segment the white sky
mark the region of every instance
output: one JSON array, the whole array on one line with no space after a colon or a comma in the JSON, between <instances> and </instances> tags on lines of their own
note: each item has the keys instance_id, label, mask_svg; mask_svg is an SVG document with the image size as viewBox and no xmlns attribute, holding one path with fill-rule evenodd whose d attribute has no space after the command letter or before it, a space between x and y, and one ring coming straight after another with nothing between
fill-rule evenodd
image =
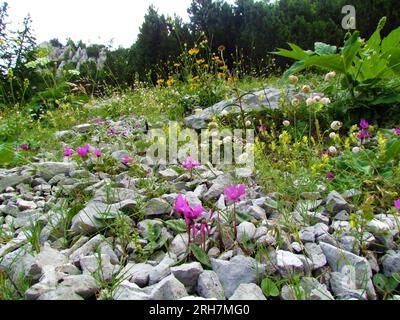
<instances>
[{"instance_id":1,"label":"white sky","mask_svg":"<svg viewBox=\"0 0 400 320\"><path fill-rule=\"evenodd\" d=\"M113 38L113 47L130 47L135 41L148 7L153 3L160 13L167 14L171 16L175 13L186 21L188 20L187 8L190 6L191 0L6 0L9 5L9 18L14 25L22 21L29 12L33 20L33 29L39 43L53 38L57 38L64 43L66 38L70 37L75 41L82 40L86 43L108 44ZM235 0L228 0L230 4Z\"/></svg>"}]
</instances>

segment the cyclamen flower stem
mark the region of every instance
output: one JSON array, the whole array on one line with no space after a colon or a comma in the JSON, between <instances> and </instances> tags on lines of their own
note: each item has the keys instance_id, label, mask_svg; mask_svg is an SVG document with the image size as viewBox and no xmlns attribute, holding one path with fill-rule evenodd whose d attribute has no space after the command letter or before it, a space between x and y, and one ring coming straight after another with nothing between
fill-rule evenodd
<instances>
[{"instance_id":1,"label":"cyclamen flower stem","mask_svg":"<svg viewBox=\"0 0 400 320\"><path fill-rule=\"evenodd\" d=\"M237 239L237 231L236 216L236 204L234 201L233 206L233 217L234 233L234 238L236 242Z\"/></svg>"},{"instance_id":2,"label":"cyclamen flower stem","mask_svg":"<svg viewBox=\"0 0 400 320\"><path fill-rule=\"evenodd\" d=\"M191 227L190 224L187 224L187 228L188 240L188 246L189 246L191 242L190 231L191 228L189 227Z\"/></svg>"}]
</instances>

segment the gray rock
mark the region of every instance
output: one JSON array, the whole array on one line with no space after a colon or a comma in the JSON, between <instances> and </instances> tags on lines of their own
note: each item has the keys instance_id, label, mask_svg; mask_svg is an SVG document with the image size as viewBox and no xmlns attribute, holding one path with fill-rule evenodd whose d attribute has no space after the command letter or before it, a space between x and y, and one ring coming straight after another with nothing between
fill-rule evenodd
<instances>
[{"instance_id":1,"label":"gray rock","mask_svg":"<svg viewBox=\"0 0 400 320\"><path fill-rule=\"evenodd\" d=\"M196 196L201 199L207 191L208 190L206 185L205 184L201 184L197 186L194 191L193 191Z\"/></svg>"},{"instance_id":2,"label":"gray rock","mask_svg":"<svg viewBox=\"0 0 400 320\"><path fill-rule=\"evenodd\" d=\"M343 210L339 211L333 218L333 220L345 221L349 221L349 213L347 211Z\"/></svg>"},{"instance_id":3,"label":"gray rock","mask_svg":"<svg viewBox=\"0 0 400 320\"><path fill-rule=\"evenodd\" d=\"M41 162L43 163L39 163L35 164L35 165L37 169L45 180L48 181L52 178L57 175L62 174L68 175L70 171L71 170L75 167L75 163L71 162Z\"/></svg>"},{"instance_id":4,"label":"gray rock","mask_svg":"<svg viewBox=\"0 0 400 320\"><path fill-rule=\"evenodd\" d=\"M83 274L94 275L106 282L111 282L113 278L114 271L116 270L110 261L110 256L102 254L100 255L95 255L85 256L80 259L80 263Z\"/></svg>"},{"instance_id":5,"label":"gray rock","mask_svg":"<svg viewBox=\"0 0 400 320\"><path fill-rule=\"evenodd\" d=\"M279 109L280 103L282 96L281 90L273 87L268 87L264 89L253 93L252 95L248 95L242 99L242 107L244 111L253 111L261 110L266 107L272 109ZM231 105L239 102L234 98L228 100L220 102L208 108L204 109L202 113L189 116L185 118L185 124L190 127L195 129L199 129L207 127L207 122L211 120L213 116L220 115L223 110L225 110L233 114L240 113L239 107ZM286 98L290 101L293 94L292 89Z\"/></svg>"},{"instance_id":6,"label":"gray rock","mask_svg":"<svg viewBox=\"0 0 400 320\"><path fill-rule=\"evenodd\" d=\"M72 289L75 293L84 298L89 298L95 295L100 289L100 287L93 276L86 274L80 275L72 275L65 278L63 280L60 284L61 287Z\"/></svg>"},{"instance_id":7,"label":"gray rock","mask_svg":"<svg viewBox=\"0 0 400 320\"><path fill-rule=\"evenodd\" d=\"M232 296L234 292L240 284L245 283L256 283L260 276L264 271L264 266L260 265L253 258L240 255L234 257L229 261L218 259L211 259L212 269L216 272L221 283L224 289L225 297L228 298Z\"/></svg>"},{"instance_id":8,"label":"gray rock","mask_svg":"<svg viewBox=\"0 0 400 320\"><path fill-rule=\"evenodd\" d=\"M214 271L210 271L206 270L208 271L203 271L199 276L197 286L197 293L202 297L207 299L214 298L219 300L224 299L224 290L218 278L218 276Z\"/></svg>"},{"instance_id":9,"label":"gray rock","mask_svg":"<svg viewBox=\"0 0 400 320\"><path fill-rule=\"evenodd\" d=\"M254 171L250 168L236 168L235 173L237 178L250 178L252 176L253 172Z\"/></svg>"},{"instance_id":10,"label":"gray rock","mask_svg":"<svg viewBox=\"0 0 400 320\"><path fill-rule=\"evenodd\" d=\"M113 297L114 300L131 300L129 301L136 300L153 300L153 298L150 294L146 293L139 287L137 285L126 280L124 280L117 286L114 292Z\"/></svg>"},{"instance_id":11,"label":"gray rock","mask_svg":"<svg viewBox=\"0 0 400 320\"><path fill-rule=\"evenodd\" d=\"M179 281L185 285L186 290L190 293L194 293L198 281L199 275L203 272L203 268L199 262L193 262L173 267L171 267L171 272Z\"/></svg>"},{"instance_id":12,"label":"gray rock","mask_svg":"<svg viewBox=\"0 0 400 320\"><path fill-rule=\"evenodd\" d=\"M148 264L144 263L140 263L136 264L132 263L128 263L121 271L119 274L125 280L127 280L134 283L140 287L144 287L148 285L150 272L154 267Z\"/></svg>"},{"instance_id":13,"label":"gray rock","mask_svg":"<svg viewBox=\"0 0 400 320\"><path fill-rule=\"evenodd\" d=\"M242 283L244 284L240 284L233 294L229 299L230 300L267 300L262 291L260 287L253 283L247 283L249 284Z\"/></svg>"},{"instance_id":14,"label":"gray rock","mask_svg":"<svg viewBox=\"0 0 400 320\"><path fill-rule=\"evenodd\" d=\"M148 201L145 207L146 212L145 213L146 216L156 216L166 214L171 212L172 206L167 202L161 199L157 198L153 198Z\"/></svg>"},{"instance_id":15,"label":"gray rock","mask_svg":"<svg viewBox=\"0 0 400 320\"><path fill-rule=\"evenodd\" d=\"M178 280L177 280L173 274L171 274L153 286L145 288L146 292L150 293L153 298L157 300L177 300L188 295L184 285Z\"/></svg>"},{"instance_id":16,"label":"gray rock","mask_svg":"<svg viewBox=\"0 0 400 320\"><path fill-rule=\"evenodd\" d=\"M237 237L238 241L252 240L255 234L256 230L256 228L253 223L248 222L246 221L242 221L237 228Z\"/></svg>"},{"instance_id":17,"label":"gray rock","mask_svg":"<svg viewBox=\"0 0 400 320\"><path fill-rule=\"evenodd\" d=\"M376 294L371 279L372 275L372 271L370 266L367 260L354 254L338 248L326 243L322 242L321 241L320 246L331 268L336 272L342 272L343 268L349 265L354 267L355 271L355 277L357 289L362 289L366 290L367 294L370 299L376 299Z\"/></svg>"},{"instance_id":18,"label":"gray rock","mask_svg":"<svg viewBox=\"0 0 400 320\"><path fill-rule=\"evenodd\" d=\"M6 188L11 187L13 187L21 183L24 183L29 181L32 179L30 175L11 174L3 177L0 177L0 192L3 192Z\"/></svg>"},{"instance_id":19,"label":"gray rock","mask_svg":"<svg viewBox=\"0 0 400 320\"><path fill-rule=\"evenodd\" d=\"M339 243L341 248L349 252L351 252L355 254L358 254L360 250L360 245L359 241L355 237L347 235L344 235L339 238Z\"/></svg>"},{"instance_id":20,"label":"gray rock","mask_svg":"<svg viewBox=\"0 0 400 320\"><path fill-rule=\"evenodd\" d=\"M81 258L87 255L94 253L99 246L101 242L105 241L104 237L100 234L99 234L94 237L88 241L88 237L82 237L76 242L74 246L70 248L66 254L74 263L78 263Z\"/></svg>"},{"instance_id":21,"label":"gray rock","mask_svg":"<svg viewBox=\"0 0 400 320\"><path fill-rule=\"evenodd\" d=\"M307 228L302 228L299 233L299 237L302 242L314 242L315 240L315 235L314 228L312 227L305 227Z\"/></svg>"},{"instance_id":22,"label":"gray rock","mask_svg":"<svg viewBox=\"0 0 400 320\"><path fill-rule=\"evenodd\" d=\"M327 261L326 258L321 249L320 246L314 243L305 243L305 251L308 256L309 256L313 263L313 269L318 269L326 265Z\"/></svg>"},{"instance_id":23,"label":"gray rock","mask_svg":"<svg viewBox=\"0 0 400 320\"><path fill-rule=\"evenodd\" d=\"M79 133L85 133L89 131L92 126L91 124L81 124L77 125L71 128L75 131Z\"/></svg>"},{"instance_id":24,"label":"gray rock","mask_svg":"<svg viewBox=\"0 0 400 320\"><path fill-rule=\"evenodd\" d=\"M42 295L47 292L54 290L55 290L55 288L39 282L30 287L29 289L25 291L25 298L28 300L36 300Z\"/></svg>"},{"instance_id":25,"label":"gray rock","mask_svg":"<svg viewBox=\"0 0 400 320\"><path fill-rule=\"evenodd\" d=\"M286 277L290 275L299 274L304 274L304 266L302 261L299 257L299 256L292 253L288 251L278 250L276 251L277 255L277 265L279 273L284 277Z\"/></svg>"},{"instance_id":26,"label":"gray rock","mask_svg":"<svg viewBox=\"0 0 400 320\"><path fill-rule=\"evenodd\" d=\"M351 207L345 199L339 193L335 191L331 191L328 195L326 202L326 207L328 211L332 214L336 214L343 210L347 211L345 212L350 212L352 208Z\"/></svg>"},{"instance_id":27,"label":"gray rock","mask_svg":"<svg viewBox=\"0 0 400 320\"><path fill-rule=\"evenodd\" d=\"M16 204L20 210L24 211L25 210L33 210L37 208L37 204L35 202L31 201L27 201L20 198L17 200Z\"/></svg>"},{"instance_id":28,"label":"gray rock","mask_svg":"<svg viewBox=\"0 0 400 320\"><path fill-rule=\"evenodd\" d=\"M219 181L215 181L211 187L209 189L204 195L204 199L207 201L218 198L224 191L224 189L226 185L227 184Z\"/></svg>"},{"instance_id":29,"label":"gray rock","mask_svg":"<svg viewBox=\"0 0 400 320\"><path fill-rule=\"evenodd\" d=\"M160 220L156 220L147 219L140 221L137 225L137 226L139 233L140 236L145 239L148 239L149 233L150 228L154 228L154 225L158 225L160 228L164 225L163 224Z\"/></svg>"},{"instance_id":30,"label":"gray rock","mask_svg":"<svg viewBox=\"0 0 400 320\"><path fill-rule=\"evenodd\" d=\"M90 201L86 206L86 207L79 212L73 217L71 227L71 231L75 234L90 234L94 233L105 226L105 221L108 219L112 219L116 217L120 211L133 206L137 203L133 200L126 200L110 205L99 202Z\"/></svg>"},{"instance_id":31,"label":"gray rock","mask_svg":"<svg viewBox=\"0 0 400 320\"><path fill-rule=\"evenodd\" d=\"M74 290L71 288L61 287L61 286L53 290L46 292L39 297L38 300L85 300L80 295L76 294Z\"/></svg>"},{"instance_id":32,"label":"gray rock","mask_svg":"<svg viewBox=\"0 0 400 320\"><path fill-rule=\"evenodd\" d=\"M319 283L317 279L310 277L303 277L300 282L300 286L304 289L305 295L309 300L334 300L334 298L330 292L327 289L326 285Z\"/></svg>"},{"instance_id":33,"label":"gray rock","mask_svg":"<svg viewBox=\"0 0 400 320\"><path fill-rule=\"evenodd\" d=\"M391 277L393 273L399 273L400 271L400 254L399 252L395 253L397 252L390 250L381 258L382 263L383 271L386 277Z\"/></svg>"},{"instance_id":34,"label":"gray rock","mask_svg":"<svg viewBox=\"0 0 400 320\"><path fill-rule=\"evenodd\" d=\"M166 277L171 274L171 271L170 266L176 263L177 259L175 255L174 254L171 254L167 255L162 259L160 263L153 268L149 270L149 285L152 285L159 282L162 279Z\"/></svg>"},{"instance_id":35,"label":"gray rock","mask_svg":"<svg viewBox=\"0 0 400 320\"><path fill-rule=\"evenodd\" d=\"M70 130L66 130L62 131L58 131L54 133L54 135L56 139L63 140L71 138L75 136L76 135L75 132L74 132Z\"/></svg>"},{"instance_id":36,"label":"gray rock","mask_svg":"<svg viewBox=\"0 0 400 320\"><path fill-rule=\"evenodd\" d=\"M174 239L173 239L169 248L170 252L174 253L178 258L179 259L181 259L185 254L187 250L188 242L187 235L186 233L182 233L177 235L176 235Z\"/></svg>"},{"instance_id":37,"label":"gray rock","mask_svg":"<svg viewBox=\"0 0 400 320\"><path fill-rule=\"evenodd\" d=\"M264 209L257 205L253 205L249 207L246 213L258 220L265 220L267 219L266 212Z\"/></svg>"},{"instance_id":38,"label":"gray rock","mask_svg":"<svg viewBox=\"0 0 400 320\"><path fill-rule=\"evenodd\" d=\"M170 180L170 181L176 179L178 177L178 173L174 170L170 168L168 168L168 169L160 171L159 172L160 176L165 179Z\"/></svg>"},{"instance_id":39,"label":"gray rock","mask_svg":"<svg viewBox=\"0 0 400 320\"><path fill-rule=\"evenodd\" d=\"M356 285L354 277L352 277L350 273L332 272L330 279L330 283L332 291L337 299L342 299L355 298L361 300L366 300L367 296L365 290L356 289Z\"/></svg>"}]
</instances>

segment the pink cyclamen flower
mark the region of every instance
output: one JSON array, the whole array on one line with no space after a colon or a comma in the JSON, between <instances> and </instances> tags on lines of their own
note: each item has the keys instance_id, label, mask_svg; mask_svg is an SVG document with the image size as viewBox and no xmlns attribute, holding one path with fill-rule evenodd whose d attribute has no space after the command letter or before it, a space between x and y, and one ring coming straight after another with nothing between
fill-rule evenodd
<instances>
[{"instance_id":1,"label":"pink cyclamen flower","mask_svg":"<svg viewBox=\"0 0 400 320\"><path fill-rule=\"evenodd\" d=\"M246 194L245 188L246 188L244 184L241 184L237 186L234 183L233 185L229 187L230 186L225 187L224 192L225 196L229 202L239 202Z\"/></svg>"},{"instance_id":2,"label":"pink cyclamen flower","mask_svg":"<svg viewBox=\"0 0 400 320\"><path fill-rule=\"evenodd\" d=\"M73 156L73 152L71 148L65 148L63 153L65 157L68 157L69 158Z\"/></svg>"},{"instance_id":3,"label":"pink cyclamen flower","mask_svg":"<svg viewBox=\"0 0 400 320\"><path fill-rule=\"evenodd\" d=\"M102 153L101 150L96 148L96 150L95 148L93 152L94 154L97 158L101 157Z\"/></svg>"},{"instance_id":4,"label":"pink cyclamen flower","mask_svg":"<svg viewBox=\"0 0 400 320\"><path fill-rule=\"evenodd\" d=\"M128 138L128 135L126 131L121 131L120 135L121 133L121 137L122 135L124 138Z\"/></svg>"},{"instance_id":5,"label":"pink cyclamen flower","mask_svg":"<svg viewBox=\"0 0 400 320\"><path fill-rule=\"evenodd\" d=\"M396 128L393 130L396 135L399 136L400 136L400 128Z\"/></svg>"},{"instance_id":6,"label":"pink cyclamen flower","mask_svg":"<svg viewBox=\"0 0 400 320\"><path fill-rule=\"evenodd\" d=\"M25 143L21 145L21 149L25 151L29 150L28 149L28 145Z\"/></svg>"},{"instance_id":7,"label":"pink cyclamen flower","mask_svg":"<svg viewBox=\"0 0 400 320\"><path fill-rule=\"evenodd\" d=\"M200 204L199 204L194 207L189 206L189 205L186 198L185 198L180 194L179 194L174 204L174 210L179 213L184 215L185 223L189 226L191 226L194 222L194 220L201 216L204 211L204 210Z\"/></svg>"},{"instance_id":8,"label":"pink cyclamen flower","mask_svg":"<svg viewBox=\"0 0 400 320\"><path fill-rule=\"evenodd\" d=\"M262 125L260 125L256 128L258 128L259 132L263 132L267 131L267 130L266 126Z\"/></svg>"},{"instance_id":9,"label":"pink cyclamen flower","mask_svg":"<svg viewBox=\"0 0 400 320\"><path fill-rule=\"evenodd\" d=\"M368 131L367 133L363 128L362 130L360 130L357 136L358 139L361 140L371 137L371 135Z\"/></svg>"},{"instance_id":10,"label":"pink cyclamen flower","mask_svg":"<svg viewBox=\"0 0 400 320\"><path fill-rule=\"evenodd\" d=\"M183 168L190 170L191 170L196 167L200 166L200 163L190 156L186 158L186 159L182 164Z\"/></svg>"},{"instance_id":11,"label":"pink cyclamen flower","mask_svg":"<svg viewBox=\"0 0 400 320\"><path fill-rule=\"evenodd\" d=\"M368 121L365 119L361 119L360 122L360 127L363 129L368 129L369 125Z\"/></svg>"},{"instance_id":12,"label":"pink cyclamen flower","mask_svg":"<svg viewBox=\"0 0 400 320\"><path fill-rule=\"evenodd\" d=\"M335 179L335 177L334 173L330 171L331 172L328 172L326 176L327 178L327 179L331 180Z\"/></svg>"},{"instance_id":13,"label":"pink cyclamen flower","mask_svg":"<svg viewBox=\"0 0 400 320\"><path fill-rule=\"evenodd\" d=\"M209 227L206 221L204 219L201 223L200 229L200 233L203 239L203 237L205 237L206 232L209 233Z\"/></svg>"},{"instance_id":14,"label":"pink cyclamen flower","mask_svg":"<svg viewBox=\"0 0 400 320\"><path fill-rule=\"evenodd\" d=\"M129 163L132 159L130 156L126 155L122 157L122 162L123 164L128 165Z\"/></svg>"},{"instance_id":15,"label":"pink cyclamen flower","mask_svg":"<svg viewBox=\"0 0 400 320\"><path fill-rule=\"evenodd\" d=\"M400 210L400 199L398 199L394 201L394 205L396 209Z\"/></svg>"},{"instance_id":16,"label":"pink cyclamen flower","mask_svg":"<svg viewBox=\"0 0 400 320\"><path fill-rule=\"evenodd\" d=\"M78 147L76 151L82 158L83 159L84 159L89 151L90 145L86 143L84 147Z\"/></svg>"},{"instance_id":17,"label":"pink cyclamen flower","mask_svg":"<svg viewBox=\"0 0 400 320\"><path fill-rule=\"evenodd\" d=\"M107 131L109 136L111 136L115 135L116 131L116 129L112 127L107 130L109 131Z\"/></svg>"}]
</instances>

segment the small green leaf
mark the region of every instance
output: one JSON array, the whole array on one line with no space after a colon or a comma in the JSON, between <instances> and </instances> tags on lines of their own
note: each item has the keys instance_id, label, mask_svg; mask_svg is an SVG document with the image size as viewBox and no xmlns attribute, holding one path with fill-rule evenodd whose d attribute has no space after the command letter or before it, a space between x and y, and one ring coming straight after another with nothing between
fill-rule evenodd
<instances>
[{"instance_id":1,"label":"small green leaf","mask_svg":"<svg viewBox=\"0 0 400 320\"><path fill-rule=\"evenodd\" d=\"M273 281L269 278L264 278L261 283L261 288L263 292L266 297L271 297L269 296L275 297L279 296L280 292L279 289Z\"/></svg>"},{"instance_id":2,"label":"small green leaf","mask_svg":"<svg viewBox=\"0 0 400 320\"><path fill-rule=\"evenodd\" d=\"M380 291L385 292L387 291L388 287L388 279L382 274L378 274L380 273L376 274L375 274L373 278L373 281L375 285Z\"/></svg>"},{"instance_id":3,"label":"small green leaf","mask_svg":"<svg viewBox=\"0 0 400 320\"><path fill-rule=\"evenodd\" d=\"M186 232L186 225L184 220L182 219L178 219L176 220L169 220L165 221L166 226L171 230L176 233L182 233Z\"/></svg>"},{"instance_id":4,"label":"small green leaf","mask_svg":"<svg viewBox=\"0 0 400 320\"><path fill-rule=\"evenodd\" d=\"M197 260L202 264L206 266L211 268L211 263L209 258L206 252L201 249L200 247L195 244L190 244L189 248L190 250L194 255Z\"/></svg>"}]
</instances>

